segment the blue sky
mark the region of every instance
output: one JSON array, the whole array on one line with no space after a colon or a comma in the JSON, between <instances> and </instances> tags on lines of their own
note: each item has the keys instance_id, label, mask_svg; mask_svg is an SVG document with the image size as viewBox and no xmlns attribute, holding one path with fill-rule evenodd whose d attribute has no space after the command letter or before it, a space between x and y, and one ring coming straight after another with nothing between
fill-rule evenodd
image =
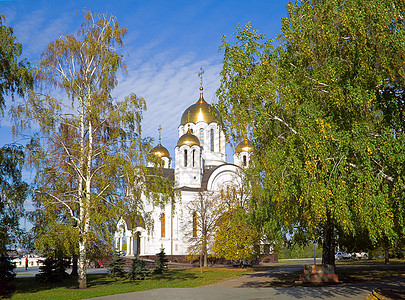
<instances>
[{"instance_id":1,"label":"blue sky","mask_svg":"<svg viewBox=\"0 0 405 300\"><path fill-rule=\"evenodd\" d=\"M41 53L49 43L62 35L76 33L83 18L82 12L76 15L75 11L86 7L93 12L102 13L109 12L116 16L121 25L129 29L124 41L124 55L128 73L119 73L119 83L113 94L120 98L133 92L146 99L148 111L144 113L143 134L157 140L158 126L162 124L162 143L173 156L178 137L178 128L181 116L185 109L199 99L199 79L197 75L201 66L205 70L204 79L204 99L210 103L216 102L215 92L219 85L219 77L223 55L219 50L222 34L230 37L238 25L243 26L249 23L268 38L275 36L280 32L282 18L287 16L286 0L190 1L140 1L136 0L128 1L30 1L26 0L0 1L0 13L5 15L7 25L14 27L14 34L23 45L23 55L34 65L38 63ZM12 142L9 114L7 110L1 119L0 140L1 145ZM228 161L232 161L232 149L228 149ZM14 104L9 97L7 103L7 108ZM25 173L29 177L34 175Z\"/></svg>"}]
</instances>

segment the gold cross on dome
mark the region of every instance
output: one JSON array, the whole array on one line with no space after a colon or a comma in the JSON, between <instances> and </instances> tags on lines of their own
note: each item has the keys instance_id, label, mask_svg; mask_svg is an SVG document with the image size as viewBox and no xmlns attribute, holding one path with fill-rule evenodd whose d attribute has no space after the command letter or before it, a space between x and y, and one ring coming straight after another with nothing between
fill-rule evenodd
<instances>
[{"instance_id":1,"label":"gold cross on dome","mask_svg":"<svg viewBox=\"0 0 405 300\"><path fill-rule=\"evenodd\" d=\"M201 66L200 70L200 74L199 72L198 75L200 78L200 90L202 90L203 89L202 84L202 79L203 75L205 72Z\"/></svg>"},{"instance_id":2,"label":"gold cross on dome","mask_svg":"<svg viewBox=\"0 0 405 300\"><path fill-rule=\"evenodd\" d=\"M160 124L158 129L159 133L159 145L161 142L161 134L162 128Z\"/></svg>"}]
</instances>

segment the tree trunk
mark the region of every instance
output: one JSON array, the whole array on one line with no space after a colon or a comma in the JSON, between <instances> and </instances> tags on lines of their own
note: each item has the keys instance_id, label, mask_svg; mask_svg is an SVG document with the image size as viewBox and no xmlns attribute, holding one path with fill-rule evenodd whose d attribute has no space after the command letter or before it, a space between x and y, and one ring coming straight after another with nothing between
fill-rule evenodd
<instances>
[{"instance_id":1,"label":"tree trunk","mask_svg":"<svg viewBox=\"0 0 405 300\"><path fill-rule=\"evenodd\" d=\"M79 239L79 276L78 280L79 284L79 289L83 289L87 288L87 284L86 257L86 239L83 237Z\"/></svg>"},{"instance_id":2,"label":"tree trunk","mask_svg":"<svg viewBox=\"0 0 405 300\"><path fill-rule=\"evenodd\" d=\"M203 260L204 258L203 265L205 267L207 267L207 244L206 237L204 237L203 246Z\"/></svg>"},{"instance_id":3,"label":"tree trunk","mask_svg":"<svg viewBox=\"0 0 405 300\"><path fill-rule=\"evenodd\" d=\"M384 254L385 258L384 262L387 266L389 263L389 248L387 248L389 247L385 248L385 256Z\"/></svg>"},{"instance_id":4,"label":"tree trunk","mask_svg":"<svg viewBox=\"0 0 405 300\"><path fill-rule=\"evenodd\" d=\"M87 288L86 267L86 237L83 233L83 226L85 218L85 208L83 191L84 185L84 176L83 176L85 169L85 141L84 104L83 99L80 99L81 112L80 117L80 135L81 133L80 142L80 160L79 167L80 173L78 174L79 180L78 190L79 208L79 265L79 274L78 280L80 290L81 289Z\"/></svg>"},{"instance_id":5,"label":"tree trunk","mask_svg":"<svg viewBox=\"0 0 405 300\"><path fill-rule=\"evenodd\" d=\"M80 202L80 219L82 223L83 228L80 233L81 237L79 239L79 288L82 289L87 288L87 273L86 269L87 263L86 255L87 245L87 237L90 227L89 211L88 209L91 205L91 173L92 153L93 139L92 128L92 124L89 120L88 125L88 149L86 157L87 165L85 180L85 200Z\"/></svg>"},{"instance_id":6,"label":"tree trunk","mask_svg":"<svg viewBox=\"0 0 405 300\"><path fill-rule=\"evenodd\" d=\"M78 276L78 257L77 255L73 255L72 264L72 269L71 276L76 276L74 277Z\"/></svg>"},{"instance_id":7,"label":"tree trunk","mask_svg":"<svg viewBox=\"0 0 405 300\"><path fill-rule=\"evenodd\" d=\"M324 230L323 245L322 260L322 264L331 265L335 266L335 241L334 230L334 226L330 224L327 224L325 229Z\"/></svg>"}]
</instances>

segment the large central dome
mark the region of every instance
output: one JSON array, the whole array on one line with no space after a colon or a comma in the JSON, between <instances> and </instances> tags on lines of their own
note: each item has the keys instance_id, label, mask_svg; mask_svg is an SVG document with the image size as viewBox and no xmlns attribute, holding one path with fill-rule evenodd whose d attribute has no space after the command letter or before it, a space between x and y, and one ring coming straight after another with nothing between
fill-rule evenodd
<instances>
[{"instance_id":1,"label":"large central dome","mask_svg":"<svg viewBox=\"0 0 405 300\"><path fill-rule=\"evenodd\" d=\"M200 98L197 102L186 109L181 118L181 125L185 125L190 122L195 124L199 122L205 122L208 124L214 122L218 122L217 114L217 110L211 105L206 102L203 97L201 91Z\"/></svg>"}]
</instances>

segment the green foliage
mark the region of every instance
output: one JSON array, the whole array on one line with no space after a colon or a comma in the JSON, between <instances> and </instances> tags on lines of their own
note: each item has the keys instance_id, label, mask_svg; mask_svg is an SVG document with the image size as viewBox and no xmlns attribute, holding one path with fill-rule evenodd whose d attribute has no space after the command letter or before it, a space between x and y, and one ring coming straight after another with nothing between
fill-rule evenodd
<instances>
[{"instance_id":1,"label":"green foliage","mask_svg":"<svg viewBox=\"0 0 405 300\"><path fill-rule=\"evenodd\" d=\"M127 274L127 278L131 279L132 280L145 280L150 278L150 271L144 266L146 266L146 262L145 261L138 258L133 258L131 268Z\"/></svg>"},{"instance_id":2,"label":"green foliage","mask_svg":"<svg viewBox=\"0 0 405 300\"><path fill-rule=\"evenodd\" d=\"M278 253L278 258L281 259L287 259L308 258L312 258L314 255L314 244L312 243L305 244L307 245L289 244L283 245L283 246ZM316 257L318 258L322 256L322 247L321 247L317 244L316 243L315 249Z\"/></svg>"},{"instance_id":3,"label":"green foliage","mask_svg":"<svg viewBox=\"0 0 405 300\"><path fill-rule=\"evenodd\" d=\"M217 257L223 257L228 260L245 260L256 259L259 254L259 244L260 238L269 243L263 233L260 222L252 222L251 213L251 196L249 184L245 179L245 174L240 174L244 182L238 185L234 184L230 184L219 193L218 198L219 205L216 208L219 217L216 222L214 241L212 249Z\"/></svg>"},{"instance_id":4,"label":"green foliage","mask_svg":"<svg viewBox=\"0 0 405 300\"><path fill-rule=\"evenodd\" d=\"M155 261L155 266L154 273L157 274L161 274L167 270L168 269L167 265L169 260L167 258L163 248L162 248L160 252L156 254L157 256L156 260Z\"/></svg>"},{"instance_id":5,"label":"green foliage","mask_svg":"<svg viewBox=\"0 0 405 300\"><path fill-rule=\"evenodd\" d=\"M17 42L17 38L13 34L13 28L4 25L4 16L0 13L0 92L0 111L3 111L5 107L5 103L4 96L10 93L12 94L17 93L19 96L23 96L25 91L33 86L33 75L29 64L26 59L18 60L22 53L22 44Z\"/></svg>"},{"instance_id":6,"label":"green foliage","mask_svg":"<svg viewBox=\"0 0 405 300\"><path fill-rule=\"evenodd\" d=\"M292 234L303 232L309 239L321 239L329 254L333 253L334 233L352 234L366 232L373 244L385 238L394 245L404 231L404 211L405 154L402 150L404 142L403 101L404 97L405 31L403 25L404 1L383 1L347 0L312 1L308 0L287 4L288 17L282 20L282 32L276 44L256 32L250 25L236 30L234 46L223 42L225 54L221 85L218 91L219 101L217 107L223 117L224 128L229 128L233 139L247 131L253 138L255 153L251 175L260 180L253 195L262 202L259 209L266 218L270 229L281 226Z\"/></svg>"},{"instance_id":7,"label":"green foliage","mask_svg":"<svg viewBox=\"0 0 405 300\"><path fill-rule=\"evenodd\" d=\"M217 268L205 268L202 274L199 267L191 269L184 269L168 270L168 272L162 275L154 276L151 279L133 282L126 280L117 280L108 276L107 274L88 274L88 281L92 288L84 289L77 289L77 283L70 278L58 284L53 284L39 283L33 278L16 278L15 283L16 287L16 291L13 295L13 299L85 299L110 295L114 295L160 288L189 288L207 285L227 279L252 273L253 269Z\"/></svg>"},{"instance_id":8,"label":"green foliage","mask_svg":"<svg viewBox=\"0 0 405 300\"><path fill-rule=\"evenodd\" d=\"M39 266L39 272L36 276L36 279L43 282L60 282L67 278L70 275L66 271L70 264L68 259L61 257L54 258L52 257L47 257L43 262L43 266Z\"/></svg>"},{"instance_id":9,"label":"green foliage","mask_svg":"<svg viewBox=\"0 0 405 300\"><path fill-rule=\"evenodd\" d=\"M28 191L28 187L26 183L22 181L22 177L21 172L24 161L24 155L22 146L11 145L7 145L0 148L0 220L0 254L6 252L6 245L16 241L17 237L20 235L19 224L19 219L23 216L24 212L23 204L27 196Z\"/></svg>"},{"instance_id":10,"label":"green foliage","mask_svg":"<svg viewBox=\"0 0 405 300\"><path fill-rule=\"evenodd\" d=\"M16 275L14 271L15 265L15 263L11 262L11 260L7 253L3 253L1 254L0 255L0 283L5 281L9 281L15 278Z\"/></svg>"},{"instance_id":11,"label":"green foliage","mask_svg":"<svg viewBox=\"0 0 405 300\"><path fill-rule=\"evenodd\" d=\"M34 123L38 129L27 148L29 164L36 169L33 200L37 210L35 219L38 235L44 235L48 230L57 228L62 240L55 236L39 236L44 247L52 248L52 242L56 246L79 256L79 288L86 288L86 265L89 246L111 245L112 233L121 214L137 220L143 213L143 203L140 195L145 194L157 203L164 201L168 197L158 197L160 189L171 185L148 185L144 182L155 182L155 177L151 176L146 167L146 157L150 148L149 140L142 137L141 126L142 114L146 107L145 99L132 94L122 99L115 99L110 95L117 83L116 73L123 65L123 56L120 51L127 28L120 26L115 17L107 14L94 14L85 10L85 20L78 34L62 36L49 44L43 53L36 75L42 85L40 92L31 91L26 102L13 109L14 127L17 133ZM78 249L71 248L76 244Z\"/></svg>"},{"instance_id":12,"label":"green foliage","mask_svg":"<svg viewBox=\"0 0 405 300\"><path fill-rule=\"evenodd\" d=\"M259 237L257 229L248 221L247 213L242 207L223 212L219 222L218 230L216 232L213 248L214 252L217 257L223 257L228 260L240 260L257 258L258 253L258 249L256 246L258 245Z\"/></svg>"},{"instance_id":13,"label":"green foliage","mask_svg":"<svg viewBox=\"0 0 405 300\"><path fill-rule=\"evenodd\" d=\"M113 255L113 259L108 269L110 277L123 277L125 276L124 263L124 259L123 259L121 251L115 250Z\"/></svg>"},{"instance_id":14,"label":"green foliage","mask_svg":"<svg viewBox=\"0 0 405 300\"><path fill-rule=\"evenodd\" d=\"M71 227L51 221L49 218L47 223L42 223L41 226L36 226L34 229L36 234L35 245L35 249L41 253L46 257L69 257L73 255L78 255L77 243L78 239L78 232L77 228Z\"/></svg>"},{"instance_id":15,"label":"green foliage","mask_svg":"<svg viewBox=\"0 0 405 300\"><path fill-rule=\"evenodd\" d=\"M218 220L222 213L220 208L218 195L211 192L205 192L199 191L195 199L187 204L187 208L189 216L188 222L185 222L183 226L184 237L189 245L187 250L189 255L190 255L194 258L199 256L201 257L200 261L203 266L207 266L208 262L209 249L212 247L215 232L218 228Z\"/></svg>"}]
</instances>

